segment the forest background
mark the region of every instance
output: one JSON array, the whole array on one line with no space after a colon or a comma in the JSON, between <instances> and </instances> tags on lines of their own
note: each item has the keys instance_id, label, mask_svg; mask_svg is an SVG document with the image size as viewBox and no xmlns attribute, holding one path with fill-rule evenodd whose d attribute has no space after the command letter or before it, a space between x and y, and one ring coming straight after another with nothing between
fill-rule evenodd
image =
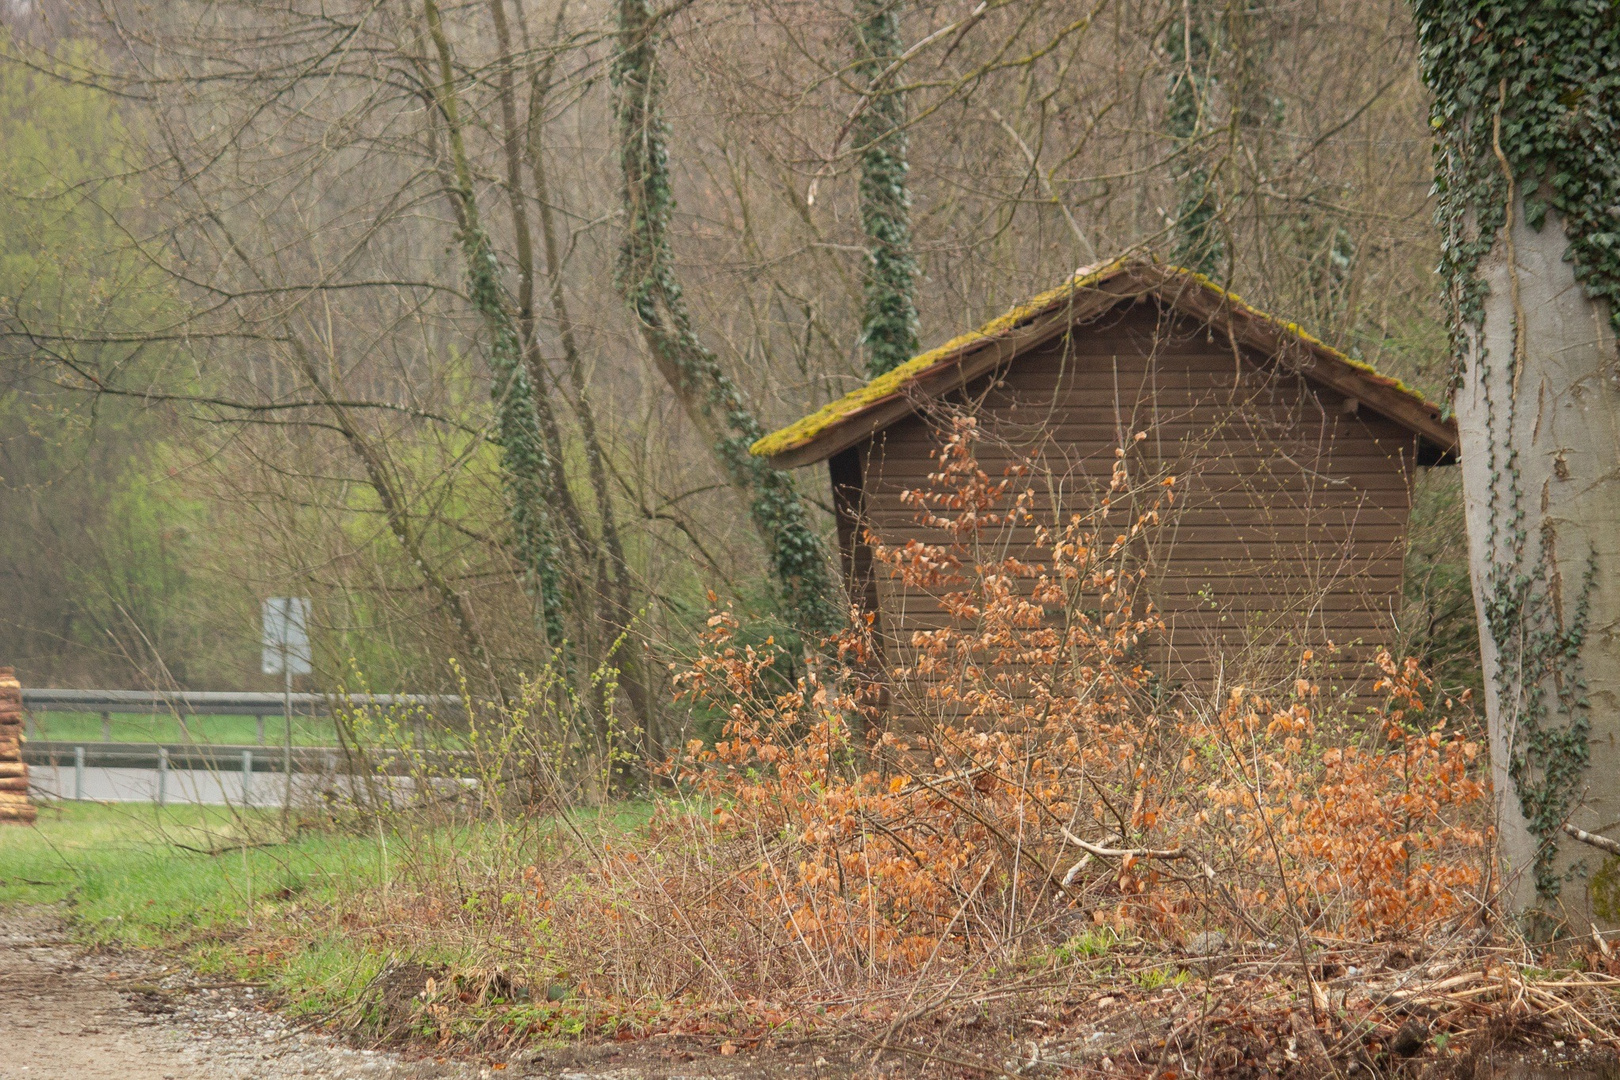
<instances>
[{"instance_id":1,"label":"forest background","mask_svg":"<svg viewBox=\"0 0 1620 1080\"><path fill-rule=\"evenodd\" d=\"M576 648L579 691L668 747L685 724L666 673L689 654L717 596L741 615L741 640L793 642L803 623L747 484L714 448L740 410L768 431L861 384L874 360L872 180L886 163L910 234L892 251L916 307L894 323L926 346L953 336L1098 259L1133 252L1183 259L1196 221L1196 260L1232 290L1440 399L1450 355L1437 281L1428 104L1405 0L924 1L903 6L716 0L700 5L497 0L466 2L10 4L0 51L0 657L29 685L273 688L258 671L258 603L271 594L314 598L317 688L497 691ZM1418 482L1398 643L1452 687L1479 682L1457 470L1434 469ZM825 474L807 468L772 496L801 507L824 553L834 549ZM545 521L524 519L525 482L545 486ZM512 386L533 379L535 412L514 414ZM512 468L519 444L539 449L528 482ZM874 31L888 28L890 61L874 64Z\"/></svg>"}]
</instances>

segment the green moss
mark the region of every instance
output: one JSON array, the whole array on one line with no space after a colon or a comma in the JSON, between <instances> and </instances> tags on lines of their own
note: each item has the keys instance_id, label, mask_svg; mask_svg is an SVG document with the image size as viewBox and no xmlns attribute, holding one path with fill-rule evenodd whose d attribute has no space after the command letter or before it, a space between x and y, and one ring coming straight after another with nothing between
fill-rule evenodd
<instances>
[{"instance_id":1,"label":"green moss","mask_svg":"<svg viewBox=\"0 0 1620 1080\"><path fill-rule=\"evenodd\" d=\"M1593 911L1599 918L1612 923L1620 920L1620 858L1607 858L1598 871L1591 876L1588 888Z\"/></svg>"},{"instance_id":2,"label":"green moss","mask_svg":"<svg viewBox=\"0 0 1620 1080\"><path fill-rule=\"evenodd\" d=\"M1253 307L1205 275L1187 269L1121 258L1082 270L1064 284L1040 294L979 327L919 355L797 421L757 440L749 448L753 455L770 458L801 447L848 418L899 394L927 373L957 360L966 349L1006 334L1069 302L1085 289L1098 286L1130 270L1160 279L1150 292L1173 299L1181 287L1190 282L1215 295L1224 306L1271 325L1315 351L1356 370L1369 381L1398 391L1430 409L1437 408L1415 389L1331 347L1295 323L1284 320Z\"/></svg>"}]
</instances>

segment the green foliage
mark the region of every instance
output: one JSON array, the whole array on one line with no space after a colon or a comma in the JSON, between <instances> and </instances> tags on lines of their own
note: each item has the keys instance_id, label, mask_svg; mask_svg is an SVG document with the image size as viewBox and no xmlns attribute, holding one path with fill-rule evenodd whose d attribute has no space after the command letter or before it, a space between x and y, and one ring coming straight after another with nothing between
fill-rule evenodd
<instances>
[{"instance_id":1,"label":"green foliage","mask_svg":"<svg viewBox=\"0 0 1620 1080\"><path fill-rule=\"evenodd\" d=\"M1524 816L1533 832L1540 838L1535 866L1537 893L1556 898L1563 884L1552 866L1559 847L1561 827L1582 796L1589 757L1590 724L1579 660L1588 628L1591 587L1596 573L1595 563L1589 563L1570 620L1563 618L1544 553L1526 568L1520 545L1512 562L1494 562L1483 592L1487 628L1498 647L1498 686L1503 708L1511 709L1518 719L1518 732L1508 766Z\"/></svg>"},{"instance_id":2,"label":"green foliage","mask_svg":"<svg viewBox=\"0 0 1620 1080\"><path fill-rule=\"evenodd\" d=\"M1614 208L1620 204L1620 9L1604 0L1415 0L1423 76L1434 95L1430 121L1436 133L1437 218L1442 230L1442 272L1454 314L1453 341L1456 362L1460 363L1469 332L1481 324L1486 286L1476 271L1506 222L1509 181L1523 194L1527 225L1540 230L1550 209L1558 211L1568 237L1574 274L1591 298L1608 300L1611 322L1620 331L1620 224Z\"/></svg>"},{"instance_id":3,"label":"green foliage","mask_svg":"<svg viewBox=\"0 0 1620 1080\"><path fill-rule=\"evenodd\" d=\"M1170 986L1180 987L1189 982L1191 977L1187 971L1169 972L1162 968L1146 968L1132 974L1133 981L1144 991L1151 992Z\"/></svg>"},{"instance_id":4,"label":"green foliage","mask_svg":"<svg viewBox=\"0 0 1620 1080\"><path fill-rule=\"evenodd\" d=\"M1112 928L1094 926L1074 935L1051 952L1051 959L1057 966L1083 959L1092 959L1108 955L1120 942L1119 936Z\"/></svg>"},{"instance_id":5,"label":"green foliage","mask_svg":"<svg viewBox=\"0 0 1620 1080\"><path fill-rule=\"evenodd\" d=\"M1620 9L1602 0L1414 0L1423 76L1434 95L1430 121L1436 132L1437 219L1442 231L1441 271L1451 312L1454 379L1462 378L1464 357L1482 333L1488 287L1478 269L1508 223L1515 194L1523 193L1525 224L1540 230L1550 209L1559 213L1576 279L1592 299L1607 302L1612 323L1620 330L1620 87ZM1488 546L1494 560L1480 588L1483 619L1499 656L1495 690L1499 710L1516 720L1518 732L1508 766L1528 825L1541 841L1534 870L1538 894L1555 898L1563 883L1554 870L1560 826L1580 796L1589 757L1587 703L1580 671L1595 563L1588 570L1566 618L1544 542L1531 546L1517 446L1493 436L1512 429L1515 400L1487 400L1490 488ZM1516 382L1523 356L1489 357L1481 347L1476 375L1488 385L1493 365L1502 365Z\"/></svg>"},{"instance_id":6,"label":"green foliage","mask_svg":"<svg viewBox=\"0 0 1620 1080\"><path fill-rule=\"evenodd\" d=\"M1456 468L1420 470L1416 480L1408 523L1403 575L1404 607L1400 621L1403 653L1417 658L1439 686L1454 694L1462 690L1482 691L1478 622L1474 605L1468 559L1461 478Z\"/></svg>"},{"instance_id":7,"label":"green foliage","mask_svg":"<svg viewBox=\"0 0 1620 1080\"><path fill-rule=\"evenodd\" d=\"M674 207L667 148L668 128L661 109L662 80L657 67L658 33L649 0L619 0L619 47L612 66L626 219L616 281L663 366L676 373L681 394L701 400L701 408L721 432L714 453L733 485L747 493L752 523L766 541L776 582L787 610L797 624L813 632L830 629L837 620L827 554L819 536L811 527L805 505L789 476L748 451L765 433L736 384L722 371L717 356L696 336L674 268L667 227Z\"/></svg>"},{"instance_id":8,"label":"green foliage","mask_svg":"<svg viewBox=\"0 0 1620 1080\"><path fill-rule=\"evenodd\" d=\"M134 209L140 197L132 173L132 137L113 97L13 61L15 49L9 35L0 27L0 134L6 152L0 156L0 203L6 216L0 234L0 333L7 349L103 364L136 362L135 350L109 346L82 357L61 340L60 329L121 335L148 327L168 307L168 297L146 260L133 250L114 215ZM70 44L63 49L63 64L93 62L90 46Z\"/></svg>"},{"instance_id":9,"label":"green foliage","mask_svg":"<svg viewBox=\"0 0 1620 1080\"><path fill-rule=\"evenodd\" d=\"M917 315L914 296L916 267L912 252L904 96L896 87L893 70L902 54L899 21L899 0L856 0L857 75L865 79L867 98L855 124L855 139L860 152L860 210L869 256L864 282L865 304L862 337L868 378L874 378L902 364L917 352Z\"/></svg>"}]
</instances>

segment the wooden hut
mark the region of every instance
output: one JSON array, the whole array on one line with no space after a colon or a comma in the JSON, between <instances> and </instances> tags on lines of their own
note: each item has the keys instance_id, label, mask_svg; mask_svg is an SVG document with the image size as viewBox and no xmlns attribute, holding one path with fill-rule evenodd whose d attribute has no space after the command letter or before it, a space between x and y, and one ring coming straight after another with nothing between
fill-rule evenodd
<instances>
[{"instance_id":1,"label":"wooden hut","mask_svg":"<svg viewBox=\"0 0 1620 1080\"><path fill-rule=\"evenodd\" d=\"M1436 404L1286 322L1256 310L1202 276L1150 262L1122 260L1090 269L992 322L922 355L755 444L752 452L785 469L825 462L832 482L844 568L852 598L875 614L881 642L903 662L914 631L944 624L940 599L873 568L868 535L895 546L912 537L939 542L901 495L928 482L946 410L970 408L987 434L978 456L990 474L1033 452L1048 470L1038 486L1046 511L1094 504L1106 488L1122 444L1147 460L1134 467L1176 476L1175 506L1145 544L1146 588L1164 623L1147 661L1169 684L1249 677L1260 666L1295 661L1303 648L1334 642L1332 680L1357 682L1368 649L1390 641L1401 600L1405 535L1416 469L1454 460L1458 433ZM1031 550L1035 535L1028 529L1011 547Z\"/></svg>"}]
</instances>

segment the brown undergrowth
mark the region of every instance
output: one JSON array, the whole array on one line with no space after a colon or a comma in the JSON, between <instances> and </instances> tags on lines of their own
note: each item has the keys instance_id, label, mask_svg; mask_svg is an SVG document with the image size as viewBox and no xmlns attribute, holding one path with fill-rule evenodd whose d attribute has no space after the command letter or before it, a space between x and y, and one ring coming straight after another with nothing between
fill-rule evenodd
<instances>
[{"instance_id":1,"label":"brown undergrowth","mask_svg":"<svg viewBox=\"0 0 1620 1080\"><path fill-rule=\"evenodd\" d=\"M454 944L403 1006L417 1038L509 1044L539 1037L688 1039L732 1050L789 1041L842 1040L863 1068L910 1061L970 1075L1045 1071L1139 1076L1386 1073L1449 1068L1475 1037L1530 1016L1572 1045L1612 1042L1618 969L1603 950L1552 976L1494 924L1483 754L1465 736L1468 703L1435 691L1414 662L1376 656L1377 708L1355 715L1317 690L1310 652L1281 680L1165 692L1142 658L1160 620L1146 597L1142 543L1175 503L1174 477L1133 480L1130 444L1092 507L1056 520L1037 520L1036 462L994 478L977 466L973 419L957 419L927 489L907 496L938 541L875 550L881 572L936 593L949 617L895 645L858 616L794 686L772 677L780 652L741 643L733 615L715 610L695 662L677 678L687 701L724 718L721 737L682 748L647 819L617 824L508 808L451 829L410 856L420 871L371 913L349 912L351 932ZM512 777L532 809L542 788L521 761L491 776L486 794ZM1004 540L1014 526L1035 528L1036 550L1013 550ZM900 718L879 702L924 703Z\"/></svg>"}]
</instances>

